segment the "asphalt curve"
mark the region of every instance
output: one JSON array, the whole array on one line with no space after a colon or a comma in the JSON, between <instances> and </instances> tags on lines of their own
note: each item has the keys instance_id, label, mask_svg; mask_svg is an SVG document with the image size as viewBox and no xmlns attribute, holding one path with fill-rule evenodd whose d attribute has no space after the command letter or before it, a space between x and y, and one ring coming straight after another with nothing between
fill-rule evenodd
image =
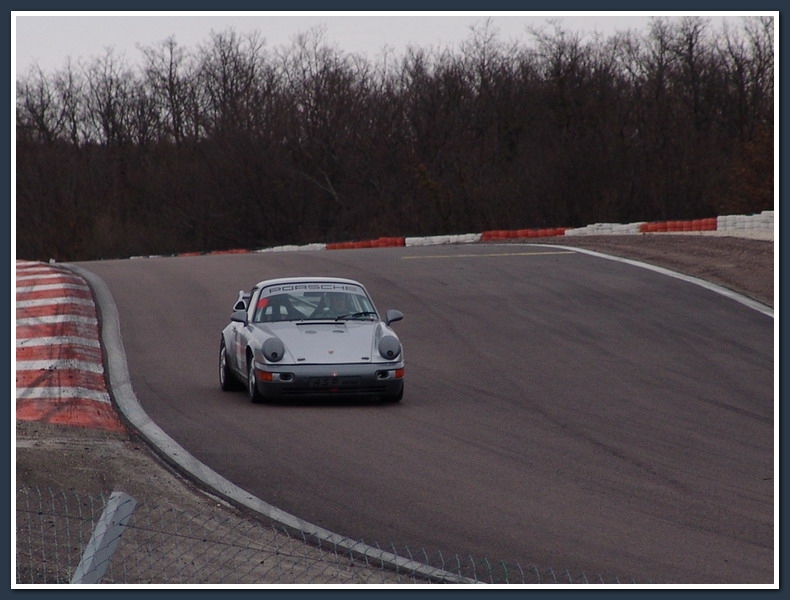
<instances>
[{"instance_id":1,"label":"asphalt curve","mask_svg":"<svg viewBox=\"0 0 790 600\"><path fill-rule=\"evenodd\" d=\"M774 571L774 319L705 288L636 266L555 247L468 245L158 258L81 263L106 282L118 308L132 386L145 412L169 435L202 462L261 499L328 530L386 548L408 548L415 553L486 557L491 560L622 577L641 583L771 583ZM238 291L262 279L292 275L327 275L356 278L368 287L379 309L398 308L407 316L395 326L403 341L407 364L406 395L398 405L361 402L251 404L242 393L223 393L218 388L216 363L220 329L226 324Z\"/></svg>"}]
</instances>

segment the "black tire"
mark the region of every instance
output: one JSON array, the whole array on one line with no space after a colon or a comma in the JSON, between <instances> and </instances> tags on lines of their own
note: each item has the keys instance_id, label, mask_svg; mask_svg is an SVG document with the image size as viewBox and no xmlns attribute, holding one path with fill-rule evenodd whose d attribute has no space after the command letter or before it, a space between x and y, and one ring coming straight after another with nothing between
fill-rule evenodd
<instances>
[{"instance_id":1,"label":"black tire","mask_svg":"<svg viewBox=\"0 0 790 600\"><path fill-rule=\"evenodd\" d=\"M223 338L220 343L219 358L219 378L220 388L224 391L237 391L243 388L242 384L235 376L228 363L226 346Z\"/></svg>"},{"instance_id":2,"label":"black tire","mask_svg":"<svg viewBox=\"0 0 790 600\"><path fill-rule=\"evenodd\" d=\"M253 358L248 355L247 366L247 390L248 396L251 402L256 404L260 404L266 401L264 396L259 391L257 387L253 365Z\"/></svg>"}]
</instances>

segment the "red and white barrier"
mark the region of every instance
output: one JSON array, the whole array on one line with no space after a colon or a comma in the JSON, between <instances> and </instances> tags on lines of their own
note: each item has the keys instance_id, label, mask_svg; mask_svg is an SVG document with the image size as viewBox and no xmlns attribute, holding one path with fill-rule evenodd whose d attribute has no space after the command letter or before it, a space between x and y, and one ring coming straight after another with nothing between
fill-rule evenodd
<instances>
[{"instance_id":1,"label":"red and white barrier","mask_svg":"<svg viewBox=\"0 0 790 600\"><path fill-rule=\"evenodd\" d=\"M112 404L106 387L96 311L91 292L84 281L66 269L40 262L16 261L16 419L23 421L41 421L117 431L125 429Z\"/></svg>"},{"instance_id":2,"label":"red and white barrier","mask_svg":"<svg viewBox=\"0 0 790 600\"><path fill-rule=\"evenodd\" d=\"M332 250L408 246L426 246L452 244L458 244L564 236L605 235L628 235L654 233L667 233L706 232L715 231L737 233L749 231L774 231L774 211L765 211L755 215L737 215L687 220L674 220L653 222L615 223L596 223L577 228L567 228L563 227L501 230L490 230L477 233L412 237L383 237L375 239L321 244L293 245L279 246L254 251L261 252ZM244 250L232 250L213 253L249 252Z\"/></svg>"}]
</instances>

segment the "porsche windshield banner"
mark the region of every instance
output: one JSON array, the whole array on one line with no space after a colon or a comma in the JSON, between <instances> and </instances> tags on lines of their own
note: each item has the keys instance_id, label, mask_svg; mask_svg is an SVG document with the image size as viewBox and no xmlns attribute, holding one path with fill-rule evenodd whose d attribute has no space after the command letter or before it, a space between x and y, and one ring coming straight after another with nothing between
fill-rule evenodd
<instances>
[{"instance_id":1,"label":"porsche windshield banner","mask_svg":"<svg viewBox=\"0 0 790 600\"><path fill-rule=\"evenodd\" d=\"M301 283L270 286L262 290L262 295L269 295L293 292L314 292L337 291L345 291L361 295L365 295L362 289L357 286L343 283L325 283Z\"/></svg>"}]
</instances>

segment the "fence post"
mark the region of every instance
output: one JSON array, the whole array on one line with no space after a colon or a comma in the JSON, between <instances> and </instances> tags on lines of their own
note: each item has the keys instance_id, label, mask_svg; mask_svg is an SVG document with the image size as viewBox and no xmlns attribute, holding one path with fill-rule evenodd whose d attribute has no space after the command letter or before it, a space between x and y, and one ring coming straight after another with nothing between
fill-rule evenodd
<instances>
[{"instance_id":1,"label":"fence post","mask_svg":"<svg viewBox=\"0 0 790 600\"><path fill-rule=\"evenodd\" d=\"M86 547L81 560L71 580L70 584L95 584L100 582L108 566L128 520L136 505L136 501L130 496L122 492L113 492L110 497Z\"/></svg>"}]
</instances>

